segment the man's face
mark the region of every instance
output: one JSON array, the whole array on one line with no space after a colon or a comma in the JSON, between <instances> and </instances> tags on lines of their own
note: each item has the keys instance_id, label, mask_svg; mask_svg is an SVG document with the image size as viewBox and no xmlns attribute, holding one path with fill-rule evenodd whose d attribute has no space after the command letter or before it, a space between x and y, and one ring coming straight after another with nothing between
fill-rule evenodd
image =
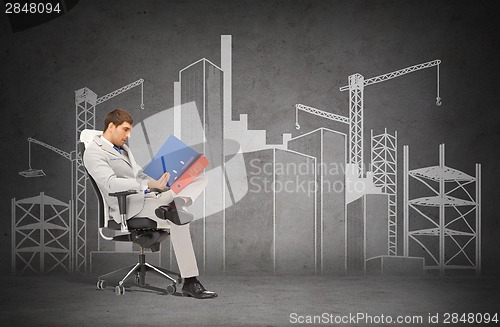
<instances>
[{"instance_id":1,"label":"man's face","mask_svg":"<svg viewBox=\"0 0 500 327\"><path fill-rule=\"evenodd\" d=\"M109 128L110 130L111 140L110 140L113 144L121 147L125 144L129 137L132 129L132 125L131 124L127 122L123 122L121 125L117 126L112 123L111 122Z\"/></svg>"}]
</instances>

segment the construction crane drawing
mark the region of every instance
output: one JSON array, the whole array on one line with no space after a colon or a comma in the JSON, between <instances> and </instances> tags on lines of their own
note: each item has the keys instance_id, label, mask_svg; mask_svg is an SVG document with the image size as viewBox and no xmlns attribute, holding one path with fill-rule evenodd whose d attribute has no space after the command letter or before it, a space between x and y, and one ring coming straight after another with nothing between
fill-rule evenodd
<instances>
[{"instance_id":1,"label":"construction crane drawing","mask_svg":"<svg viewBox=\"0 0 500 327\"><path fill-rule=\"evenodd\" d=\"M31 143L34 143L40 145L53 151L67 159L73 162L74 157L73 153L68 153L48 144L45 143L37 140L30 137L30 138L27 139L29 143L29 169L24 171L19 172L20 175L28 178L46 176L45 172L43 170L39 169L33 169L31 166Z\"/></svg>"},{"instance_id":2,"label":"construction crane drawing","mask_svg":"<svg viewBox=\"0 0 500 327\"><path fill-rule=\"evenodd\" d=\"M410 73L424 69L437 66L437 90L436 105L441 106L441 99L439 95L439 71L440 59L412 66L389 73L373 77L365 80L361 74L357 73L349 76L348 80L349 84L346 86L340 87L340 91L344 91L349 90L349 118L310 107L300 104L296 104L296 128L301 129L298 120L298 110L300 110L325 118L343 123L349 124L349 163L358 166L358 177L363 177L363 114L364 102L363 95L364 87L370 85L382 82Z\"/></svg>"},{"instance_id":3,"label":"construction crane drawing","mask_svg":"<svg viewBox=\"0 0 500 327\"><path fill-rule=\"evenodd\" d=\"M363 177L363 114L364 102L363 95L364 87L370 85L389 80L413 72L432 67L437 66L437 90L436 105L441 105L441 99L439 95L439 68L440 60L434 60L432 61L404 68L390 73L377 76L365 80L363 76L358 73L349 76L349 85L340 87L340 91L344 91L349 90L349 99L350 106L349 111L350 115L349 138L349 143L350 163L358 166L358 176Z\"/></svg>"},{"instance_id":4,"label":"construction crane drawing","mask_svg":"<svg viewBox=\"0 0 500 327\"><path fill-rule=\"evenodd\" d=\"M434 60L428 62L408 67L389 73L373 77L365 80L361 74L357 73L349 76L347 86L340 87L340 91L344 91L349 90L349 117L347 117L335 114L301 104L296 104L296 128L301 129L298 120L298 111L300 110L317 116L349 125L349 163L356 168L358 178L363 178L364 174L363 169L363 143L364 129L363 119L364 99L363 95L364 87L370 85L386 81L413 72L432 67L437 67L437 90L436 105L441 106L441 99L439 93L439 70L440 60ZM389 212L388 249L390 255L397 255L397 196L396 192L397 178L397 174L395 170L397 166L396 160L397 152L397 133L394 137L386 133L375 137L372 132L372 143L377 145L377 149L372 148L372 151L385 151L392 152L392 165L388 165L388 158L384 158L381 162L372 162L377 174L382 175L384 178L375 178L374 184L378 187L382 187L383 192L389 195L388 212ZM387 142L392 145L392 149L380 145ZM380 160L380 155L373 156L373 152L371 156Z\"/></svg>"}]
</instances>

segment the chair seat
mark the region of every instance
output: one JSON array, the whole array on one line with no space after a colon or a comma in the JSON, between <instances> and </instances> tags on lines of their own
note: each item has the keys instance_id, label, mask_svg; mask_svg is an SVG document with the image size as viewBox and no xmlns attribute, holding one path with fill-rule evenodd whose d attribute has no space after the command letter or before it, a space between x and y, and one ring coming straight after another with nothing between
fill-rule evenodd
<instances>
[{"instance_id":1,"label":"chair seat","mask_svg":"<svg viewBox=\"0 0 500 327\"><path fill-rule=\"evenodd\" d=\"M144 217L135 217L127 220L127 225L130 232L126 234L117 235L113 237L113 241L128 242L132 242L137 244L144 248L148 248L155 252L159 251L160 245L170 234L168 229L157 229L157 222L151 219ZM120 225L113 220L108 221L108 228L116 230L120 230Z\"/></svg>"},{"instance_id":2,"label":"chair seat","mask_svg":"<svg viewBox=\"0 0 500 327\"><path fill-rule=\"evenodd\" d=\"M157 227L157 222L151 219L144 217L134 217L132 218L127 220L127 225L129 230L132 229L156 229Z\"/></svg>"},{"instance_id":3,"label":"chair seat","mask_svg":"<svg viewBox=\"0 0 500 327\"><path fill-rule=\"evenodd\" d=\"M151 219L144 217L135 217L127 220L127 225L129 230L136 229L156 229L157 227L157 222ZM121 230L121 225L117 223L112 219L111 218L108 222L108 229L113 230Z\"/></svg>"},{"instance_id":4,"label":"chair seat","mask_svg":"<svg viewBox=\"0 0 500 327\"><path fill-rule=\"evenodd\" d=\"M113 237L113 241L126 242L132 242L144 248L148 248L155 252L159 251L160 247L160 243L164 241L170 234L168 230L146 229L133 229L130 233L126 234L117 235Z\"/></svg>"}]
</instances>

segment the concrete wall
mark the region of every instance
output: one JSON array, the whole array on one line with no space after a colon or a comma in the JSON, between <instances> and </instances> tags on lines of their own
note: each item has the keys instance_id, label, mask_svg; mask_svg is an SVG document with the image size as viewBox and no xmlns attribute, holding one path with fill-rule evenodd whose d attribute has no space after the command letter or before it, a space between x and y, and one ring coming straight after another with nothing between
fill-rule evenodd
<instances>
[{"instance_id":1,"label":"concrete wall","mask_svg":"<svg viewBox=\"0 0 500 327\"><path fill-rule=\"evenodd\" d=\"M459 170L473 174L475 161L483 164L483 274L500 273L500 264L497 259L500 246L497 200L499 196L498 183L500 137L496 124L500 120L498 84L493 76L498 76L496 33L499 10L495 1L466 2L302 1L285 2L262 1L107 1L89 0L80 2L67 13L51 21L17 33L12 32L7 15L0 15L0 105L2 109L1 178L1 217L10 217L10 200L27 198L43 192L63 202L70 201L71 170L70 162L54 152L36 145L31 148L31 164L33 168L44 169L46 177L25 179L17 173L28 168L28 137L33 137L68 152L75 150L75 110L74 91L86 87L102 96L140 78L144 78L144 110L140 109L141 91L137 87L97 106L96 125L101 128L104 114L117 107L123 107L131 112L137 123L173 106L173 82L178 81L180 69L204 57L215 63L220 63L220 35L231 34L233 42L232 115L248 114L248 128L266 130L269 144L281 143L283 133L292 133L295 137L321 127L347 132L347 126L304 113L299 113L301 129L296 131L294 104L301 103L345 116L349 116L349 95L338 88L347 84L348 76L357 72L368 78L434 59L441 59L440 74L441 107L436 106L436 69L427 69L367 87L364 93L364 118L365 136L370 129L398 131L398 144L409 144L411 148L410 168L434 165L437 161L437 144L446 143L446 160ZM87 236L88 252L97 248L97 239L95 200L91 193L87 200L89 205ZM3 223L0 238L1 257L8 258L11 254L11 223ZM261 203L263 195L255 194L253 199L245 199L245 206L227 209L235 216L246 215L251 203ZM240 234L250 233L239 219L234 228L242 227ZM270 259L264 255L258 262L267 267ZM369 158L368 142L365 138L365 158ZM2 273L10 273L10 266L2 265Z\"/></svg>"}]
</instances>

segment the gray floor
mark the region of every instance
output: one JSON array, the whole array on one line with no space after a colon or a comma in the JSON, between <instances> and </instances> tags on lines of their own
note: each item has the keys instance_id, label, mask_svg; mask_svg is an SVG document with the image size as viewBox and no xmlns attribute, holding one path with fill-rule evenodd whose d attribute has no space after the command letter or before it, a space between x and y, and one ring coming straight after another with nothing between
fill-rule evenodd
<instances>
[{"instance_id":1,"label":"gray floor","mask_svg":"<svg viewBox=\"0 0 500 327\"><path fill-rule=\"evenodd\" d=\"M500 279L464 277L447 278L357 277L304 277L276 276L266 277L244 276L207 276L200 278L206 287L219 293L219 297L211 300L198 300L128 288L124 296L116 296L112 287L101 291L96 290L94 277L2 277L1 313L0 326L193 326L197 325L218 326L261 325L265 326L288 325L320 315L326 324L342 326L408 326L413 324L374 324L362 318L355 323L351 320L345 323L335 324L335 319L361 314L369 315L373 321L382 315L395 318L400 315L421 316L425 323L413 325L427 326L428 315L440 314L440 323L432 326L443 325L444 313L475 313L479 312L500 313ZM148 279L152 285L160 281L155 278Z\"/></svg>"}]
</instances>

